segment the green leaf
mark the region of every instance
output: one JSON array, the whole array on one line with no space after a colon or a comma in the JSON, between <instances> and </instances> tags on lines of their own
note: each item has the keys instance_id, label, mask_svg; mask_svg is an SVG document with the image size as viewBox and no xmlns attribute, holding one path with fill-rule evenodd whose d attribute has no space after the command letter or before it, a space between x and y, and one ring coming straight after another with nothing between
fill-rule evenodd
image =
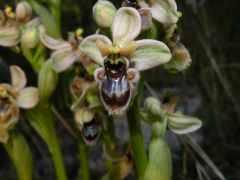
<instances>
[{"instance_id":1,"label":"green leaf","mask_svg":"<svg viewBox=\"0 0 240 180\"><path fill-rule=\"evenodd\" d=\"M36 1L31 0L30 2L33 8L36 13L40 18L46 29L47 34L51 36L56 38L61 36L61 33L59 28L54 18L53 17L45 7L40 4Z\"/></svg>"}]
</instances>

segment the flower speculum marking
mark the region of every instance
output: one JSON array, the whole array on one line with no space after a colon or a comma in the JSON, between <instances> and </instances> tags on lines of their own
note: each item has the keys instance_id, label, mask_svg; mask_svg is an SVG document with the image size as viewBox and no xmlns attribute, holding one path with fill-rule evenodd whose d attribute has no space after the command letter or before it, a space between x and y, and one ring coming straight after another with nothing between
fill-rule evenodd
<instances>
[{"instance_id":1,"label":"flower speculum marking","mask_svg":"<svg viewBox=\"0 0 240 180\"><path fill-rule=\"evenodd\" d=\"M111 114L118 114L125 110L127 108L130 98L131 94L130 89L130 84L127 78L127 60L119 55L120 54L116 55L113 54L109 56L111 58L106 58L104 61L104 77L102 81L101 90L101 94L104 104L107 108Z\"/></svg>"}]
</instances>

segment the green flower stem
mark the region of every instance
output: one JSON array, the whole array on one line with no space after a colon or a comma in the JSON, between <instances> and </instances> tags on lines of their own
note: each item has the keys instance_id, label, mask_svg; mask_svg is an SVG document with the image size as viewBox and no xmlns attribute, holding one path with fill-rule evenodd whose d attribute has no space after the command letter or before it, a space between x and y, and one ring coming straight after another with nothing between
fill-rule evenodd
<instances>
[{"instance_id":1,"label":"green flower stem","mask_svg":"<svg viewBox=\"0 0 240 180\"><path fill-rule=\"evenodd\" d=\"M89 166L88 155L87 148L85 144L81 138L80 136L79 140L80 138L78 145L79 152L80 166L81 166L79 170L78 179L81 180L90 180L90 173Z\"/></svg>"},{"instance_id":2,"label":"green flower stem","mask_svg":"<svg viewBox=\"0 0 240 180\"><path fill-rule=\"evenodd\" d=\"M13 132L11 135L9 140L7 144L3 144L4 148L8 154L10 158L16 169L16 170L18 177L19 180L32 180L32 169L33 165L32 160L32 154L28 144L23 135L19 133Z\"/></svg>"},{"instance_id":3,"label":"green flower stem","mask_svg":"<svg viewBox=\"0 0 240 180\"><path fill-rule=\"evenodd\" d=\"M130 134L130 141L133 152L133 156L135 164L136 173L137 173L139 179L143 179L147 164L148 160L147 161L147 156L145 150L144 144L141 131L140 120L140 103L141 101L143 84L144 84L143 76L141 74L141 77L138 89L138 94L133 103L133 104L127 113L127 117Z\"/></svg>"},{"instance_id":4,"label":"green flower stem","mask_svg":"<svg viewBox=\"0 0 240 180\"><path fill-rule=\"evenodd\" d=\"M50 0L49 2L50 6L50 10L52 14L55 19L57 24L58 24L58 25L60 29L61 23L61 0Z\"/></svg>"},{"instance_id":5,"label":"green flower stem","mask_svg":"<svg viewBox=\"0 0 240 180\"><path fill-rule=\"evenodd\" d=\"M38 105L38 106L32 109L27 110L26 112L26 116L30 124L38 133L46 143L48 146L51 153L52 154L55 168L56 175L58 180L67 180L67 178L63 160L57 138L56 131L53 119L51 112L50 107L46 107L41 105Z\"/></svg>"}]
</instances>

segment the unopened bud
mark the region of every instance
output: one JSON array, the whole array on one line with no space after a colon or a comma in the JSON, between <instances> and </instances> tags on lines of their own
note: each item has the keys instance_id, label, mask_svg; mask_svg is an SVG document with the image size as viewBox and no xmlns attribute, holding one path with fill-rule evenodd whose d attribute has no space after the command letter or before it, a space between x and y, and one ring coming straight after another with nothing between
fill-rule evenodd
<instances>
[{"instance_id":1,"label":"unopened bud","mask_svg":"<svg viewBox=\"0 0 240 180\"><path fill-rule=\"evenodd\" d=\"M153 97L148 97L144 102L144 111L155 115L160 115L162 111L161 109L161 105L159 100Z\"/></svg>"},{"instance_id":2,"label":"unopened bud","mask_svg":"<svg viewBox=\"0 0 240 180\"><path fill-rule=\"evenodd\" d=\"M44 103L48 103L57 85L58 79L58 74L52 69L52 65L50 60L47 60L43 65L41 69L40 70L39 74L38 85L40 101Z\"/></svg>"},{"instance_id":3,"label":"unopened bud","mask_svg":"<svg viewBox=\"0 0 240 180\"><path fill-rule=\"evenodd\" d=\"M21 22L25 22L27 21L31 18L32 14L32 8L31 6L28 2L24 1L22 2L21 2L17 5L16 10L16 19Z\"/></svg>"},{"instance_id":4,"label":"unopened bud","mask_svg":"<svg viewBox=\"0 0 240 180\"><path fill-rule=\"evenodd\" d=\"M182 43L178 43L174 48L172 54L173 55L171 60L166 64L164 64L164 67L167 71L171 73L175 73L186 70L190 65L191 61L192 61L188 50L187 49Z\"/></svg>"},{"instance_id":5,"label":"unopened bud","mask_svg":"<svg viewBox=\"0 0 240 180\"><path fill-rule=\"evenodd\" d=\"M23 46L29 49L35 48L38 44L39 40L39 33L38 28L34 27L28 27L23 33L21 37L21 42Z\"/></svg>"},{"instance_id":6,"label":"unopened bud","mask_svg":"<svg viewBox=\"0 0 240 180\"><path fill-rule=\"evenodd\" d=\"M100 0L94 5L93 10L93 16L98 26L105 28L109 28L112 24L116 13L116 9L112 3L106 0Z\"/></svg>"}]
</instances>

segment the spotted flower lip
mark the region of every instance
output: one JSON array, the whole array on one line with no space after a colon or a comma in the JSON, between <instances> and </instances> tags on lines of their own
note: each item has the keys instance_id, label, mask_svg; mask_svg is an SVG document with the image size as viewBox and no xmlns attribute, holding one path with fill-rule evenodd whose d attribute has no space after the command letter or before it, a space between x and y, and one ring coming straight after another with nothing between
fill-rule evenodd
<instances>
[{"instance_id":1,"label":"spotted flower lip","mask_svg":"<svg viewBox=\"0 0 240 180\"><path fill-rule=\"evenodd\" d=\"M141 17L136 9L129 7L123 7L118 10L111 27L112 37L112 41L107 37L103 35L92 35L83 39L79 47L81 53L85 54L104 67L102 68L98 68L95 72L95 79L99 84L103 104L110 114L122 114L127 108L134 93L134 90L139 79L139 71L146 70L168 62L171 58L171 53L167 46L163 42L155 40L147 39L135 41L133 40L140 34L142 25L141 22Z\"/></svg>"},{"instance_id":2,"label":"spotted flower lip","mask_svg":"<svg viewBox=\"0 0 240 180\"><path fill-rule=\"evenodd\" d=\"M18 120L19 116L19 108L21 108L28 109L33 107L37 104L39 100L38 95L38 89L34 87L25 87L27 82L25 73L18 66L12 65L11 67L10 65L11 79L11 85L9 84L0 84L0 142L6 143L8 139L8 130L12 128Z\"/></svg>"}]
</instances>

